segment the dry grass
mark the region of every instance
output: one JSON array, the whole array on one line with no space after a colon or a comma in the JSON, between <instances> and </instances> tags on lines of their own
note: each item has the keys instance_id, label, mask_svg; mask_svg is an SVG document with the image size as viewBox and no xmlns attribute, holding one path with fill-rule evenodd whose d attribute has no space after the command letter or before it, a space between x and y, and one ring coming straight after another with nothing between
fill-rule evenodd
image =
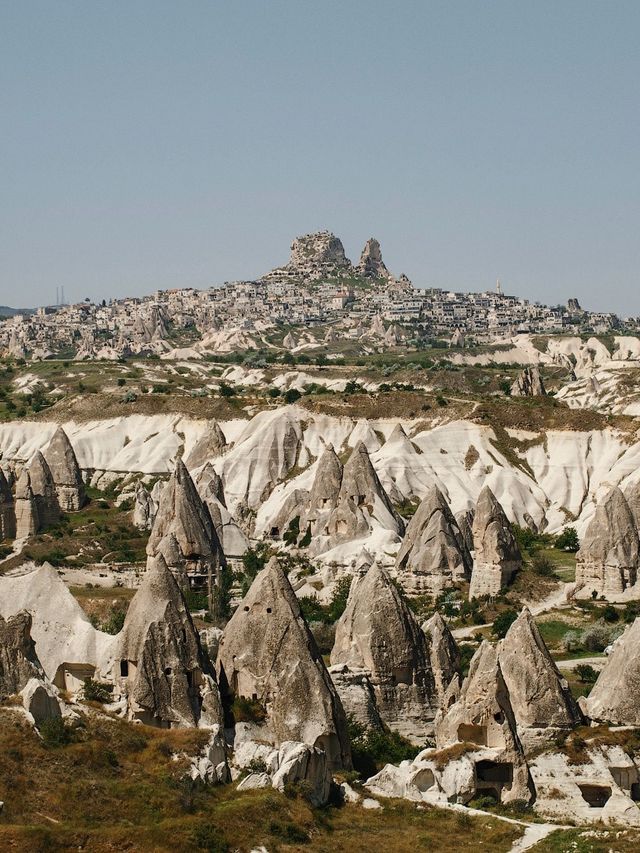
<instances>
[{"instance_id":1,"label":"dry grass","mask_svg":"<svg viewBox=\"0 0 640 853\"><path fill-rule=\"evenodd\" d=\"M468 850L508 851L522 830L492 818L477 818L429 808L418 811L412 803L383 800L384 810L367 811L356 805L313 810L303 798L288 798L270 789L237 793L233 787L195 788L181 781L188 762L184 759L174 761L172 754L197 753L206 738L205 731L159 731L93 715L87 717L75 743L48 749L16 713L0 707L0 798L6 804L0 820L0 849L22 851L66 851L82 849L100 853L128 850L138 853L173 851L247 851L263 843L271 853L296 851L360 853L364 850L392 850L396 853L413 853L417 850L459 851Z\"/></svg>"}]
</instances>

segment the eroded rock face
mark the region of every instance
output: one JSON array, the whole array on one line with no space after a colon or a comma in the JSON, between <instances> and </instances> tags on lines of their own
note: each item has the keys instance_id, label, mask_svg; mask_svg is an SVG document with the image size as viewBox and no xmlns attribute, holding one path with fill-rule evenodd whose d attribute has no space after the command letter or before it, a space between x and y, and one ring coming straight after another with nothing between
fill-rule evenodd
<instances>
[{"instance_id":1,"label":"eroded rock face","mask_svg":"<svg viewBox=\"0 0 640 853\"><path fill-rule=\"evenodd\" d=\"M39 523L41 527L46 527L57 522L60 516L60 508L55 483L49 467L43 455L38 451L34 456L29 465L30 483L37 506Z\"/></svg>"},{"instance_id":2,"label":"eroded rock face","mask_svg":"<svg viewBox=\"0 0 640 853\"><path fill-rule=\"evenodd\" d=\"M589 695L583 703L588 716L595 720L613 723L619 725L640 725L640 616L627 628L625 632L615 643L607 661Z\"/></svg>"},{"instance_id":3,"label":"eroded rock face","mask_svg":"<svg viewBox=\"0 0 640 853\"><path fill-rule=\"evenodd\" d=\"M626 488L624 494L625 497L634 517L637 529L640 530L640 480L631 486Z\"/></svg>"},{"instance_id":4,"label":"eroded rock face","mask_svg":"<svg viewBox=\"0 0 640 853\"><path fill-rule=\"evenodd\" d=\"M333 683L338 693L347 717L353 719L366 730L382 731L384 726L377 707L375 693L367 672L363 670L354 671L345 664L339 664L328 668Z\"/></svg>"},{"instance_id":5,"label":"eroded rock face","mask_svg":"<svg viewBox=\"0 0 640 853\"><path fill-rule=\"evenodd\" d=\"M42 723L62 716L59 698L56 689L48 682L40 678L32 677L21 691L23 705L25 712L38 728Z\"/></svg>"},{"instance_id":6,"label":"eroded rock face","mask_svg":"<svg viewBox=\"0 0 640 853\"><path fill-rule=\"evenodd\" d=\"M224 554L208 509L203 503L191 478L182 460L178 459L175 470L160 497L158 508L147 547L148 556L162 555L170 569L179 577L187 577L192 585L206 587L211 598L215 589L221 570L225 563Z\"/></svg>"},{"instance_id":7,"label":"eroded rock face","mask_svg":"<svg viewBox=\"0 0 640 853\"><path fill-rule=\"evenodd\" d=\"M474 547L472 530L475 514L475 510L471 509L472 510L464 510L458 513L454 516L463 541L466 547L469 552L473 551Z\"/></svg>"},{"instance_id":8,"label":"eroded rock face","mask_svg":"<svg viewBox=\"0 0 640 853\"><path fill-rule=\"evenodd\" d=\"M378 279L386 279L391 276L383 261L380 243L374 238L370 238L366 243L360 257L360 260L356 268L357 272L365 278Z\"/></svg>"},{"instance_id":9,"label":"eroded rock face","mask_svg":"<svg viewBox=\"0 0 640 853\"><path fill-rule=\"evenodd\" d=\"M261 731L261 739L278 746L291 739L324 749L331 768L351 767L351 757L344 710L312 635L309 630L292 587L276 558L272 558L266 568L259 572L247 594L226 626L219 648L218 661L221 688L228 702L239 696L259 702L266 715Z\"/></svg>"},{"instance_id":10,"label":"eroded rock face","mask_svg":"<svg viewBox=\"0 0 640 853\"><path fill-rule=\"evenodd\" d=\"M518 799L528 801L531 795L529 775L521 743L518 737L515 718L495 647L484 640L472 659L468 675L463 683L457 701L441 710L436 718L436 741L438 749L443 749L457 743L467 743L472 748L487 750L484 756L478 759L485 761L488 770L500 777L500 797L503 803Z\"/></svg>"},{"instance_id":11,"label":"eroded rock face","mask_svg":"<svg viewBox=\"0 0 640 853\"><path fill-rule=\"evenodd\" d=\"M28 467L24 467L16 486L15 514L16 518L16 539L27 538L59 520L60 512L56 488L49 468L42 454L38 450Z\"/></svg>"},{"instance_id":12,"label":"eroded rock face","mask_svg":"<svg viewBox=\"0 0 640 853\"><path fill-rule=\"evenodd\" d=\"M151 530L157 510L157 506L150 493L142 484L138 484L135 492L133 514L133 524L141 530Z\"/></svg>"},{"instance_id":13,"label":"eroded rock face","mask_svg":"<svg viewBox=\"0 0 640 853\"><path fill-rule=\"evenodd\" d=\"M43 672L35 650L35 645L31 636L31 615L26 611L22 611L6 620L0 616L0 701L21 691L31 678L43 678Z\"/></svg>"},{"instance_id":14,"label":"eroded rock face","mask_svg":"<svg viewBox=\"0 0 640 853\"><path fill-rule=\"evenodd\" d=\"M351 263L346 257L344 248L341 240L327 230L297 237L291 245L291 253L288 267L291 271L308 272L319 272L324 270L333 271L334 269L345 270L351 269Z\"/></svg>"},{"instance_id":15,"label":"eroded rock face","mask_svg":"<svg viewBox=\"0 0 640 853\"><path fill-rule=\"evenodd\" d=\"M78 511L86 502L86 494L81 472L74 450L65 432L62 427L58 427L45 452L45 457L55 485L60 508L63 512Z\"/></svg>"},{"instance_id":16,"label":"eroded rock face","mask_svg":"<svg viewBox=\"0 0 640 853\"><path fill-rule=\"evenodd\" d=\"M546 396L546 391L542 379L539 368L535 367L527 366L519 375L511 387L511 396Z\"/></svg>"},{"instance_id":17,"label":"eroded rock face","mask_svg":"<svg viewBox=\"0 0 640 853\"><path fill-rule=\"evenodd\" d=\"M365 444L361 441L354 448L344 467L337 505L327 520L325 530L330 538L329 547L367 535L370 531L373 519L381 526L394 531L399 535L404 534L404 523L395 510L373 467Z\"/></svg>"},{"instance_id":18,"label":"eroded rock face","mask_svg":"<svg viewBox=\"0 0 640 853\"><path fill-rule=\"evenodd\" d=\"M15 506L11 489L3 471L0 468L0 541L6 539L14 539L16 535L16 517Z\"/></svg>"},{"instance_id":19,"label":"eroded rock face","mask_svg":"<svg viewBox=\"0 0 640 853\"><path fill-rule=\"evenodd\" d=\"M28 469L25 468L22 473L16 485L16 498L15 502L16 522L16 539L22 539L27 538L36 534L40 528L40 523L37 504L31 485L31 479Z\"/></svg>"},{"instance_id":20,"label":"eroded rock face","mask_svg":"<svg viewBox=\"0 0 640 853\"><path fill-rule=\"evenodd\" d=\"M197 479L197 488L201 498L209 511L213 524L224 553L225 557L241 557L249 547L249 542L248 538L227 509L222 480L210 464L206 464Z\"/></svg>"},{"instance_id":21,"label":"eroded rock face","mask_svg":"<svg viewBox=\"0 0 640 853\"><path fill-rule=\"evenodd\" d=\"M597 505L595 514L587 529L576 557L576 588L585 596L591 596L595 590L596 595L617 596L636 583L638 576L640 545L634 516L622 492L617 487L610 490L602 502Z\"/></svg>"},{"instance_id":22,"label":"eroded rock face","mask_svg":"<svg viewBox=\"0 0 640 853\"><path fill-rule=\"evenodd\" d=\"M437 595L457 582L470 580L472 561L459 528L444 497L435 485L423 500L409 523L396 560L398 579L407 593L416 595L427 593Z\"/></svg>"},{"instance_id":23,"label":"eroded rock face","mask_svg":"<svg viewBox=\"0 0 640 853\"><path fill-rule=\"evenodd\" d=\"M226 439L217 421L213 420L205 433L195 444L185 461L185 464L192 469L198 468L213 459L225 452L227 445Z\"/></svg>"},{"instance_id":24,"label":"eroded rock face","mask_svg":"<svg viewBox=\"0 0 640 853\"><path fill-rule=\"evenodd\" d=\"M502 507L487 485L480 493L476 507L473 525L474 559L470 588L470 598L486 595L497 595L511 580L515 572L521 568L522 562L519 549L508 520Z\"/></svg>"},{"instance_id":25,"label":"eroded rock face","mask_svg":"<svg viewBox=\"0 0 640 853\"><path fill-rule=\"evenodd\" d=\"M582 716L566 680L562 677L549 653L529 610L525 607L500 643L498 654L500 666L516 721L518 735L526 751L551 744L561 731L567 731L582 722Z\"/></svg>"},{"instance_id":26,"label":"eroded rock face","mask_svg":"<svg viewBox=\"0 0 640 853\"><path fill-rule=\"evenodd\" d=\"M162 556L149 559L142 583L131 602L118 643L114 674L117 685L127 700L129 718L161 727L184 727L205 724L222 724L221 702L213 670L205 655L182 593Z\"/></svg>"},{"instance_id":27,"label":"eroded rock face","mask_svg":"<svg viewBox=\"0 0 640 853\"><path fill-rule=\"evenodd\" d=\"M432 671L440 706L444 704L446 694L453 678L460 675L460 652L453 636L448 626L440 614L437 612L421 626L427 638Z\"/></svg>"},{"instance_id":28,"label":"eroded rock face","mask_svg":"<svg viewBox=\"0 0 640 853\"><path fill-rule=\"evenodd\" d=\"M379 715L388 726L413 739L423 737L429 732L438 704L437 694L426 639L410 609L400 595L386 571L375 562L364 576L353 580L345 611L336 626L336 636L330 659L332 666L344 664L354 671L365 670L374 688Z\"/></svg>"}]
</instances>

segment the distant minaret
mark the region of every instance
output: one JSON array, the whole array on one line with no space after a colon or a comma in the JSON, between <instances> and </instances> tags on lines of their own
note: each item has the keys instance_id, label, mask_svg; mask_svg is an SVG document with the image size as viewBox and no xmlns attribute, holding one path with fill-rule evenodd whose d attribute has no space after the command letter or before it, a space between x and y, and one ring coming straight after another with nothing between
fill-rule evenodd
<instances>
[{"instance_id":1,"label":"distant minaret","mask_svg":"<svg viewBox=\"0 0 640 853\"><path fill-rule=\"evenodd\" d=\"M498 295L502 295L502 287L499 279L497 279L496 286L496 292Z\"/></svg>"}]
</instances>

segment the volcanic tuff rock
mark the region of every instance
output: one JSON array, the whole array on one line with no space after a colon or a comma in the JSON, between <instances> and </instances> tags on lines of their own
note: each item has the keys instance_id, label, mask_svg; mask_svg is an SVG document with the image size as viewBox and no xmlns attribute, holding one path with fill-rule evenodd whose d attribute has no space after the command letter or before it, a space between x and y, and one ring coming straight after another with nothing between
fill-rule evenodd
<instances>
[{"instance_id":1,"label":"volcanic tuff rock","mask_svg":"<svg viewBox=\"0 0 640 853\"><path fill-rule=\"evenodd\" d=\"M634 516L637 530L640 530L640 480L633 484L633 485L626 488L624 492L625 497Z\"/></svg>"},{"instance_id":2,"label":"volcanic tuff rock","mask_svg":"<svg viewBox=\"0 0 640 853\"><path fill-rule=\"evenodd\" d=\"M508 520L502 507L488 486L485 486L480 493L476 507L473 527L474 549L474 561L469 594L470 598L486 595L497 595L504 586L509 583L513 575L522 565L520 552Z\"/></svg>"},{"instance_id":3,"label":"volcanic tuff rock","mask_svg":"<svg viewBox=\"0 0 640 853\"><path fill-rule=\"evenodd\" d=\"M142 583L131 602L117 646L115 679L126 698L129 717L152 725L167 726L194 726L201 722L207 724L222 723L221 704L214 673L205 655L182 593L162 556L149 559Z\"/></svg>"},{"instance_id":4,"label":"volcanic tuff rock","mask_svg":"<svg viewBox=\"0 0 640 853\"><path fill-rule=\"evenodd\" d=\"M621 725L640 726L640 617L638 617L615 643L608 659L588 697L584 702L585 711L593 719Z\"/></svg>"},{"instance_id":5,"label":"volcanic tuff rock","mask_svg":"<svg viewBox=\"0 0 640 853\"><path fill-rule=\"evenodd\" d=\"M375 693L367 672L363 670L352 670L345 664L339 664L329 667L330 676L339 696L348 719L352 718L366 730L382 731L384 727L377 707Z\"/></svg>"},{"instance_id":6,"label":"volcanic tuff rock","mask_svg":"<svg viewBox=\"0 0 640 853\"><path fill-rule=\"evenodd\" d=\"M396 559L397 577L408 594L438 594L455 583L470 580L472 562L461 533L446 501L439 489L435 485L423 500L410 521Z\"/></svg>"},{"instance_id":7,"label":"volcanic tuff rock","mask_svg":"<svg viewBox=\"0 0 640 853\"><path fill-rule=\"evenodd\" d=\"M81 678L96 675L101 678L111 667L110 662L116 638L96 629L54 568L48 562L39 567L24 565L15 573L0 575L0 614L6 619L22 610L28 610L32 615L31 634L36 645L38 657L47 676L57 687L75 692L82 684Z\"/></svg>"},{"instance_id":8,"label":"volcanic tuff rock","mask_svg":"<svg viewBox=\"0 0 640 853\"><path fill-rule=\"evenodd\" d=\"M211 597L221 570L225 563L224 554L208 509L203 503L191 478L182 460L177 459L175 470L161 494L158 509L147 546L147 553L150 557L161 553L170 567L178 577L188 576L196 586L205 583Z\"/></svg>"},{"instance_id":9,"label":"volcanic tuff rock","mask_svg":"<svg viewBox=\"0 0 640 853\"><path fill-rule=\"evenodd\" d=\"M511 386L511 396L546 396L546 391L541 376L539 368L526 366Z\"/></svg>"},{"instance_id":10,"label":"volcanic tuff rock","mask_svg":"<svg viewBox=\"0 0 640 853\"><path fill-rule=\"evenodd\" d=\"M58 427L47 448L44 455L54 481L60 507L63 512L76 511L80 509L86 501L85 489L80 468L73 448L65 432L62 427Z\"/></svg>"},{"instance_id":11,"label":"volcanic tuff rock","mask_svg":"<svg viewBox=\"0 0 640 853\"><path fill-rule=\"evenodd\" d=\"M133 524L138 528L142 530L149 530L152 528L156 513L157 507L149 491L140 482L136 488L134 499L133 518Z\"/></svg>"},{"instance_id":12,"label":"volcanic tuff rock","mask_svg":"<svg viewBox=\"0 0 640 853\"><path fill-rule=\"evenodd\" d=\"M591 596L595 590L596 595L617 596L636 584L639 562L640 545L634 516L622 492L617 487L610 490L602 502L597 505L595 514L587 529L576 557L576 588L583 596Z\"/></svg>"},{"instance_id":13,"label":"volcanic tuff rock","mask_svg":"<svg viewBox=\"0 0 640 853\"><path fill-rule=\"evenodd\" d=\"M330 768L351 767L351 757L344 710L313 638L302 614L298 600L277 559L272 558L265 569L258 573L247 594L226 626L220 645L218 656L221 689L229 701L234 697L244 697L260 702L267 715L261 739L272 741L276 747L291 739L326 750Z\"/></svg>"},{"instance_id":14,"label":"volcanic tuff rock","mask_svg":"<svg viewBox=\"0 0 640 853\"><path fill-rule=\"evenodd\" d=\"M395 510L375 471L364 443L360 441L354 448L345 465L337 505L328 518L326 528L330 537L330 546L367 535L371 528L371 520L375 519L382 527L393 530L400 536L404 531L404 523Z\"/></svg>"},{"instance_id":15,"label":"volcanic tuff rock","mask_svg":"<svg viewBox=\"0 0 640 853\"><path fill-rule=\"evenodd\" d=\"M15 506L11 489L3 471L0 468L0 541L6 539L13 539L16 535L16 517Z\"/></svg>"},{"instance_id":16,"label":"volcanic tuff rock","mask_svg":"<svg viewBox=\"0 0 640 853\"><path fill-rule=\"evenodd\" d=\"M19 692L31 678L42 678L43 674L41 665L36 654L34 641L31 636L32 619L28 611L21 611L6 620L0 616L0 701Z\"/></svg>"},{"instance_id":17,"label":"volcanic tuff rock","mask_svg":"<svg viewBox=\"0 0 640 853\"><path fill-rule=\"evenodd\" d=\"M431 665L436 689L442 708L446 692L453 678L460 675L460 652L453 636L447 624L437 611L433 616L422 625L422 630L427 638Z\"/></svg>"},{"instance_id":18,"label":"volcanic tuff rock","mask_svg":"<svg viewBox=\"0 0 640 853\"><path fill-rule=\"evenodd\" d=\"M374 238L370 238L366 243L362 252L356 271L365 278L380 279L386 279L391 276L383 261L379 242Z\"/></svg>"},{"instance_id":19,"label":"volcanic tuff rock","mask_svg":"<svg viewBox=\"0 0 640 853\"><path fill-rule=\"evenodd\" d=\"M346 257L343 245L340 239L328 231L321 231L297 237L291 245L291 254L287 269L293 272L306 273L312 278L324 272L332 272L336 270L352 270L351 263Z\"/></svg>"},{"instance_id":20,"label":"volcanic tuff rock","mask_svg":"<svg viewBox=\"0 0 640 853\"><path fill-rule=\"evenodd\" d=\"M225 556L230 557L241 557L249 547L249 540L230 513L226 506L223 484L221 478L208 462L198 476L196 484L199 494L207 508Z\"/></svg>"},{"instance_id":21,"label":"volcanic tuff rock","mask_svg":"<svg viewBox=\"0 0 640 853\"><path fill-rule=\"evenodd\" d=\"M504 771L504 785L501 790L501 798L503 802L519 799L528 801L530 797L530 788L528 772L521 744L517 734L516 721L498 658L497 649L484 640L472 659L468 675L464 681L457 701L441 710L436 718L436 742L439 750L460 742L474 744L479 748L486 748L486 761Z\"/></svg>"},{"instance_id":22,"label":"volcanic tuff rock","mask_svg":"<svg viewBox=\"0 0 640 853\"><path fill-rule=\"evenodd\" d=\"M60 516L60 508L55 483L50 469L42 453L37 451L28 467L30 482L38 511L38 519L41 527L46 527L57 522Z\"/></svg>"},{"instance_id":23,"label":"volcanic tuff rock","mask_svg":"<svg viewBox=\"0 0 640 853\"><path fill-rule=\"evenodd\" d=\"M331 654L331 665L346 664L351 670L366 670L372 683L380 716L385 723L407 737L418 738L428 733L438 702L426 639L410 609L401 596L385 569L375 562L363 576L353 579L346 608L336 626L335 642Z\"/></svg>"},{"instance_id":24,"label":"volcanic tuff rock","mask_svg":"<svg viewBox=\"0 0 640 853\"><path fill-rule=\"evenodd\" d=\"M214 458L222 454L227 448L226 438L216 420L210 422L207 430L194 445L185 461L188 468L193 469L200 467Z\"/></svg>"},{"instance_id":25,"label":"volcanic tuff rock","mask_svg":"<svg viewBox=\"0 0 640 853\"><path fill-rule=\"evenodd\" d=\"M56 689L52 684L37 677L31 677L21 692L23 707L29 719L38 727L44 722L62 716L61 708Z\"/></svg>"},{"instance_id":26,"label":"volcanic tuff rock","mask_svg":"<svg viewBox=\"0 0 640 853\"><path fill-rule=\"evenodd\" d=\"M471 552L474 548L472 528L476 510L470 509L459 512L454 516L463 541L468 551Z\"/></svg>"},{"instance_id":27,"label":"volcanic tuff rock","mask_svg":"<svg viewBox=\"0 0 640 853\"><path fill-rule=\"evenodd\" d=\"M517 726L518 735L525 751L544 745L550 745L561 731L567 731L582 722L582 716L566 680L562 677L549 653L529 610L525 606L499 645L498 656L500 666Z\"/></svg>"}]
</instances>

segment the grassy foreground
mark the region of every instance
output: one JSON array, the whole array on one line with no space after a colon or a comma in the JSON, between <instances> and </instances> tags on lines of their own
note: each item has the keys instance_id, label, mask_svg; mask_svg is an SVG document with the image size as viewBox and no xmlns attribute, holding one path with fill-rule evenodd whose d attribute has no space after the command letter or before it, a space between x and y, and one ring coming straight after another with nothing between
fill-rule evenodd
<instances>
[{"instance_id":1,"label":"grassy foreground","mask_svg":"<svg viewBox=\"0 0 640 853\"><path fill-rule=\"evenodd\" d=\"M0 799L5 803L0 819L0 849L15 851L51 851L84 850L100 853L116 851L214 851L247 851L263 843L269 851L315 851L321 853L392 850L396 853L413 853L417 850L459 851L466 850L508 851L522 830L493 818L481 818L428 808L421 809L402 801L383 801L383 810L371 811L352 805L313 810L302 796L288 797L270 789L237 793L234 786L197 788L182 781L188 762L185 755L196 753L207 737L199 731L160 731L105 718L90 712L70 744L46 746L17 712L0 707Z\"/></svg>"}]
</instances>

